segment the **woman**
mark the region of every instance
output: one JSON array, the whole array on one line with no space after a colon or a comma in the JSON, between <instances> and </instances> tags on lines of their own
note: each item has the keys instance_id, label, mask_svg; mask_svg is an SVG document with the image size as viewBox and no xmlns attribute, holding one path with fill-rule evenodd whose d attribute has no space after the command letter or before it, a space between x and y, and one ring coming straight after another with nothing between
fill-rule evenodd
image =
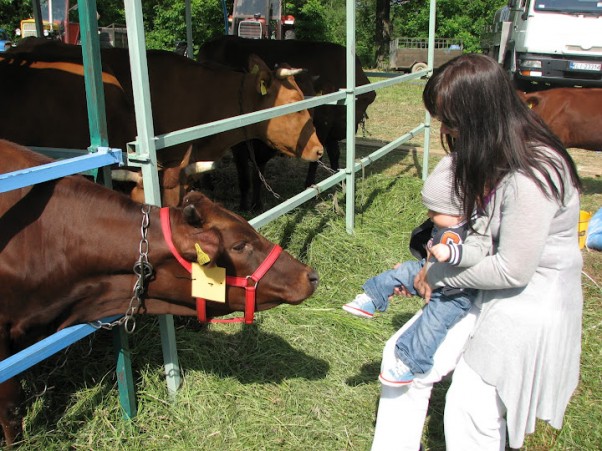
<instances>
[{"instance_id":1,"label":"woman","mask_svg":"<svg viewBox=\"0 0 602 451\"><path fill-rule=\"evenodd\" d=\"M430 114L441 121L443 147L456 154L455 187L462 194L466 217L476 208L484 208L489 218L493 249L492 254L468 269L434 263L427 273L415 279L415 289L427 299L432 288L443 286L475 288L481 291L470 314L454 326L435 355L434 368L407 388L382 387L372 450L399 449L418 450L432 385L455 368L453 379L447 395L444 415L446 446L449 451L505 450L507 432L510 448L521 448L525 435L534 431L537 417L560 429L565 409L579 379L582 297L580 276L582 264L577 235L580 181L573 161L561 143L544 124L518 97L506 73L496 61L484 55L466 54L451 60L432 76L424 90L423 101ZM392 365L397 334L387 342L383 353L382 368Z\"/></svg>"}]
</instances>

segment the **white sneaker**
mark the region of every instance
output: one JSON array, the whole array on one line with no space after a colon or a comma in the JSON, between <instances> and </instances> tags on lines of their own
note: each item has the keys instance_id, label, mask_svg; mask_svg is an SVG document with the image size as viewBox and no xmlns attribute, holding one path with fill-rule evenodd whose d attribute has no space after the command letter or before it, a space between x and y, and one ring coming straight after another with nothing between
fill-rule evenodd
<instances>
[{"instance_id":1,"label":"white sneaker","mask_svg":"<svg viewBox=\"0 0 602 451\"><path fill-rule=\"evenodd\" d=\"M369 296L364 293L360 293L362 294L358 294L354 300L344 305L342 308L346 311L356 316L367 318L373 318L376 308L372 300Z\"/></svg>"},{"instance_id":2,"label":"white sneaker","mask_svg":"<svg viewBox=\"0 0 602 451\"><path fill-rule=\"evenodd\" d=\"M409 384L413 381L414 377L413 373L400 359L396 358L395 361L395 365L382 371L379 376L379 379L382 384L393 387L397 387Z\"/></svg>"}]
</instances>

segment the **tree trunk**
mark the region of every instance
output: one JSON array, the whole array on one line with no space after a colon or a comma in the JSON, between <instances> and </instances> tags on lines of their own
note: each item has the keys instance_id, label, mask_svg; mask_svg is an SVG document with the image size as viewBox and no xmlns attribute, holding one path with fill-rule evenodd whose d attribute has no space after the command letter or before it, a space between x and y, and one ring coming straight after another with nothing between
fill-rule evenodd
<instances>
[{"instance_id":1,"label":"tree trunk","mask_svg":"<svg viewBox=\"0 0 602 451\"><path fill-rule=\"evenodd\" d=\"M376 0L376 28L375 32L376 52L376 63L378 68L384 70L388 69L389 51L389 45L391 37L390 10L390 0Z\"/></svg>"}]
</instances>

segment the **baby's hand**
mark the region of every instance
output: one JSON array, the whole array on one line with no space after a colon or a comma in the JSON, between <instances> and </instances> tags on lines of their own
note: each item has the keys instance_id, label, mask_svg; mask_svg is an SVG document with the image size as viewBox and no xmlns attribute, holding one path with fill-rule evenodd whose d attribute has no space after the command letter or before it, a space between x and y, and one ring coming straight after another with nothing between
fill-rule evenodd
<instances>
[{"instance_id":1,"label":"baby's hand","mask_svg":"<svg viewBox=\"0 0 602 451\"><path fill-rule=\"evenodd\" d=\"M430 252L436 259L439 262L445 262L449 260L451 256L451 252L449 246L443 243L439 243L431 247Z\"/></svg>"}]
</instances>

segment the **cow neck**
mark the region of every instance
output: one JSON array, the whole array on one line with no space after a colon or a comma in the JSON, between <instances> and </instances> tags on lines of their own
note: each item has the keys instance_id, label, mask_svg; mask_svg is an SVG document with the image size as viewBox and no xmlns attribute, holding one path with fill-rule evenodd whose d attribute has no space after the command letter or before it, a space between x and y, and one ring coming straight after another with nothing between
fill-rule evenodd
<instances>
[{"instance_id":1,"label":"cow neck","mask_svg":"<svg viewBox=\"0 0 602 451\"><path fill-rule=\"evenodd\" d=\"M283 250L276 243L266 258L258 267L253 274L245 277L231 276L226 276L226 285L245 289L245 311L243 317L239 317L227 319L222 319L208 318L206 310L206 299L202 298L196 298L197 317L200 323L236 323L243 322L251 325L254 321L254 315L256 308L256 287L261 279L273 265ZM192 273L192 263L184 259L173 244L171 228L170 211L169 207L163 207L160 211L161 226L165 240L171 252L180 265L190 273Z\"/></svg>"}]
</instances>

